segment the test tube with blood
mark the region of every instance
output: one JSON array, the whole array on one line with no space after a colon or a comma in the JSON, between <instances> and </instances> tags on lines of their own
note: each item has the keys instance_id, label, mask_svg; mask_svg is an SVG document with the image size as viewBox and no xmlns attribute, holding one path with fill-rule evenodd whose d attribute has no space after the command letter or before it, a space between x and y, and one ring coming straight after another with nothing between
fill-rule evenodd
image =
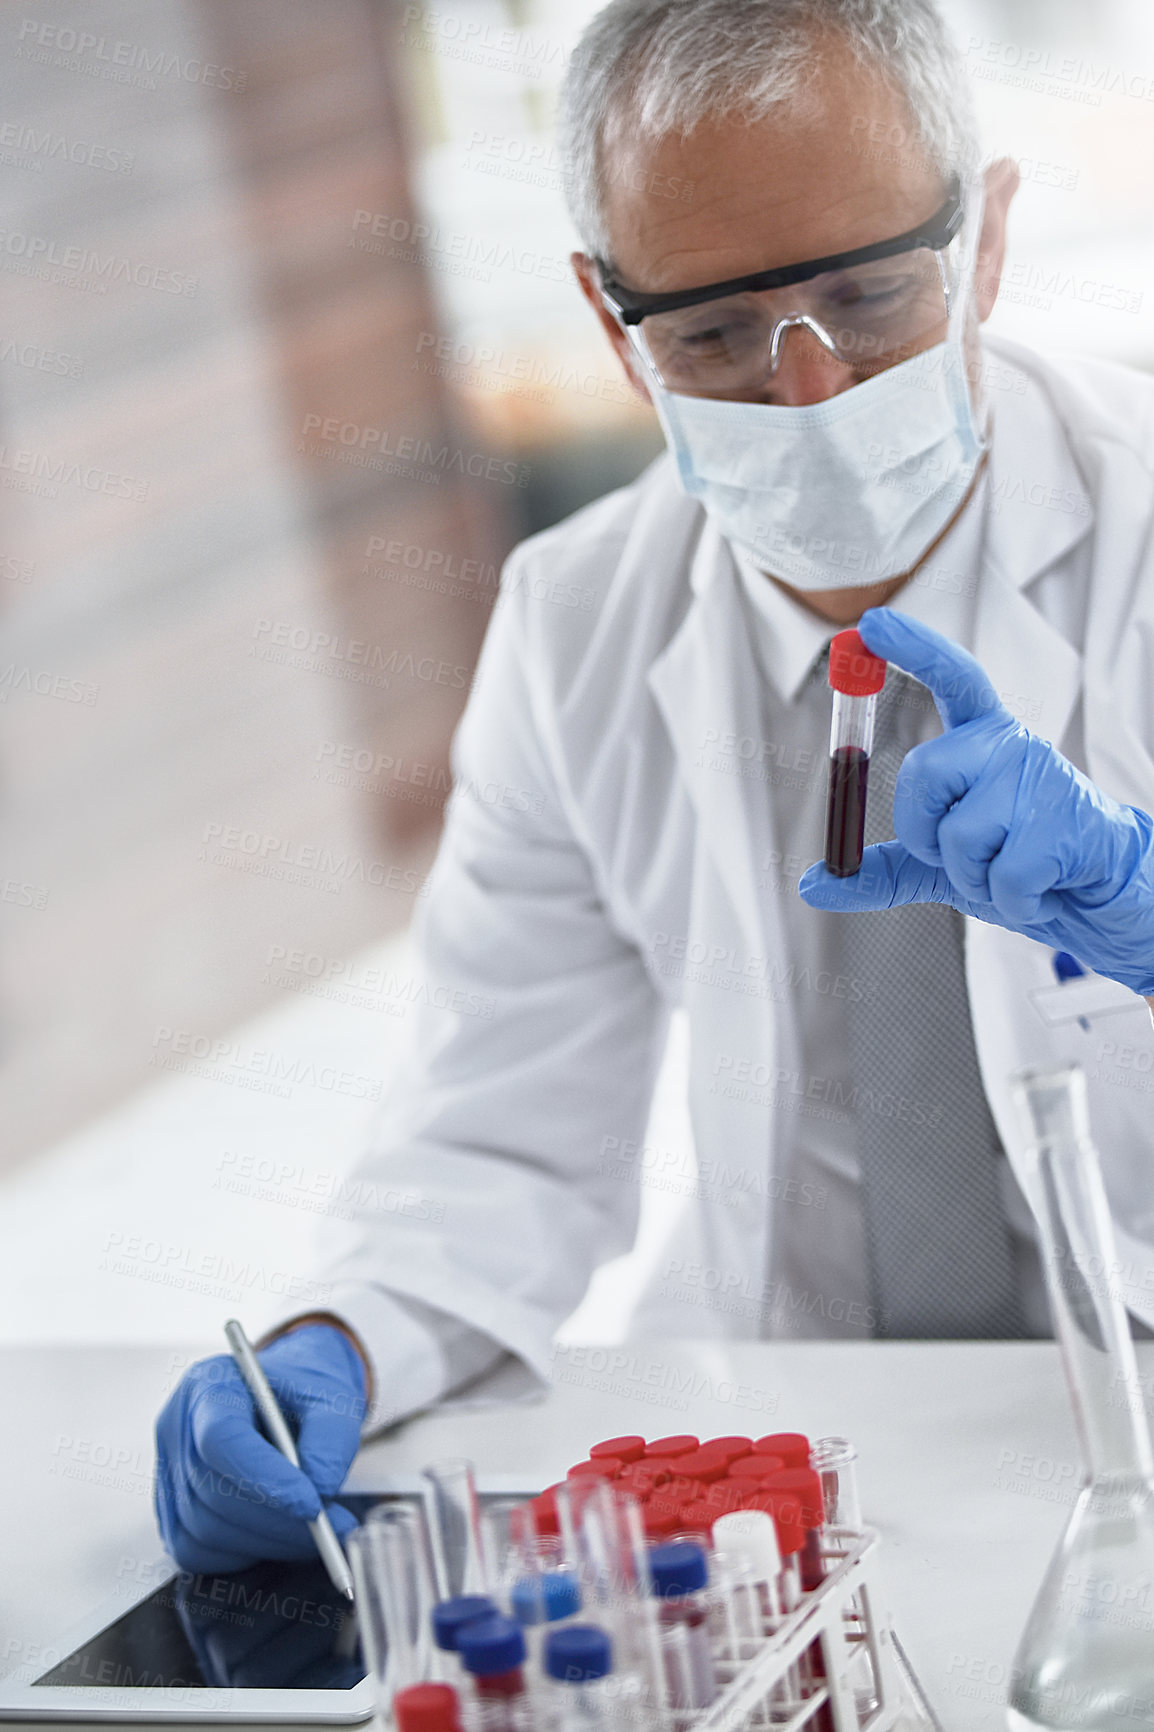
<instances>
[{"instance_id":1,"label":"test tube with blood","mask_svg":"<svg viewBox=\"0 0 1154 1732\"><path fill-rule=\"evenodd\" d=\"M863 852L869 763L872 750L877 695L885 681L887 663L869 651L855 629L837 633L830 644L828 678L834 692L830 747L825 865L833 876L844 877L860 871Z\"/></svg>"}]
</instances>

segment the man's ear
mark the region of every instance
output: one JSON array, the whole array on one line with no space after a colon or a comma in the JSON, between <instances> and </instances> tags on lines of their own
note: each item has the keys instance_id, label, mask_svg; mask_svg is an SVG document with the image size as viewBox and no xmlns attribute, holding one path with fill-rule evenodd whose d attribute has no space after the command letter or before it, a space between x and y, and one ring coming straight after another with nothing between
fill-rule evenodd
<instances>
[{"instance_id":1,"label":"man's ear","mask_svg":"<svg viewBox=\"0 0 1154 1732\"><path fill-rule=\"evenodd\" d=\"M583 253L574 251L570 256L570 261L582 292L596 315L620 363L630 385L647 402L653 401L628 339L617 322L603 304L594 261Z\"/></svg>"},{"instance_id":2,"label":"man's ear","mask_svg":"<svg viewBox=\"0 0 1154 1732\"><path fill-rule=\"evenodd\" d=\"M975 303L980 321L985 322L992 312L998 296L1005 259L1007 222L1010 204L1020 185L1020 174L1017 164L1011 158L1000 158L985 171L985 200L975 279Z\"/></svg>"}]
</instances>

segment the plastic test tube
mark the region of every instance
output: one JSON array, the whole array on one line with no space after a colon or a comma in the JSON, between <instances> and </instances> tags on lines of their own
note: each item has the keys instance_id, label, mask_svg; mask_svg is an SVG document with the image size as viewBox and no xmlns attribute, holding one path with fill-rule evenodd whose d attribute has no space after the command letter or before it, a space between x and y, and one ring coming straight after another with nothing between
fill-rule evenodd
<instances>
[{"instance_id":1,"label":"plastic test tube","mask_svg":"<svg viewBox=\"0 0 1154 1732\"><path fill-rule=\"evenodd\" d=\"M429 1486L429 1512L440 1599L485 1592L487 1587L478 1499L472 1463L463 1459L451 1459L431 1464L421 1471Z\"/></svg>"},{"instance_id":2,"label":"plastic test tube","mask_svg":"<svg viewBox=\"0 0 1154 1732\"><path fill-rule=\"evenodd\" d=\"M712 1551L722 1623L723 1653L735 1664L745 1663L755 1657L766 1636L776 1628L782 1619L776 1584L782 1567L774 1518L764 1510L744 1509L718 1517L712 1528ZM788 1679L774 1689L767 1702L754 1711L750 1724L758 1727L791 1710L797 1695Z\"/></svg>"},{"instance_id":3,"label":"plastic test tube","mask_svg":"<svg viewBox=\"0 0 1154 1732\"><path fill-rule=\"evenodd\" d=\"M614 1684L623 1702L634 1701L642 1694L651 1703L657 1723L664 1725L668 1691L659 1602L654 1598L649 1548L641 1507L636 1498L603 1481L579 1478L558 1489L557 1504L567 1566L576 1570L587 1617L610 1632L614 1656Z\"/></svg>"},{"instance_id":4,"label":"plastic test tube","mask_svg":"<svg viewBox=\"0 0 1154 1732\"><path fill-rule=\"evenodd\" d=\"M800 1570L800 1555L805 1539L800 1503L795 1494L783 1491L765 1490L760 1495L755 1506L765 1510L773 1516L781 1560L781 1571L776 1581L777 1603L784 1617L798 1608L803 1598ZM810 1655L806 1652L790 1671L790 1688L797 1699L811 1688L814 1673Z\"/></svg>"},{"instance_id":5,"label":"plastic test tube","mask_svg":"<svg viewBox=\"0 0 1154 1732\"><path fill-rule=\"evenodd\" d=\"M857 1452L852 1442L839 1436L815 1440L812 1451L813 1464L821 1479L827 1537L837 1546L845 1546L844 1535L862 1533L862 1522L856 1466ZM851 1662L858 1712L863 1721L878 1707L879 1690L868 1645L864 1638L864 1613L856 1595L850 1604L851 1641L856 1639L857 1653Z\"/></svg>"},{"instance_id":6,"label":"plastic test tube","mask_svg":"<svg viewBox=\"0 0 1154 1732\"><path fill-rule=\"evenodd\" d=\"M366 1657L386 1706L397 1692L435 1677L438 1670L432 1647L430 1620L435 1594L431 1552L423 1508L412 1504L382 1504L373 1508L365 1522L350 1535L348 1545L350 1562L356 1586L360 1628Z\"/></svg>"},{"instance_id":7,"label":"plastic test tube","mask_svg":"<svg viewBox=\"0 0 1154 1732\"><path fill-rule=\"evenodd\" d=\"M458 1647L463 1667L472 1680L472 1696L481 1732L528 1732L531 1722L523 1668L526 1652L523 1632L515 1621L500 1614L467 1623L458 1633Z\"/></svg>"},{"instance_id":8,"label":"plastic test tube","mask_svg":"<svg viewBox=\"0 0 1154 1732\"><path fill-rule=\"evenodd\" d=\"M709 1706L718 1693L709 1638L707 1597L708 1566L704 1547L684 1540L653 1546L648 1555L654 1595L660 1600L661 1634L672 1706L676 1710L699 1710Z\"/></svg>"},{"instance_id":9,"label":"plastic test tube","mask_svg":"<svg viewBox=\"0 0 1154 1732\"><path fill-rule=\"evenodd\" d=\"M497 1615L498 1609L495 1603L484 1595L461 1595L441 1601L434 1606L431 1616L431 1626L438 1653L438 1670L443 1681L459 1682L462 1676L462 1668L459 1656L458 1641L462 1630L470 1623Z\"/></svg>"},{"instance_id":10,"label":"plastic test tube","mask_svg":"<svg viewBox=\"0 0 1154 1732\"><path fill-rule=\"evenodd\" d=\"M876 698L885 681L887 662L869 652L856 630L846 630L835 635L830 644L828 678L834 693L830 748L825 864L832 875L843 877L859 872L863 853L869 759L872 753Z\"/></svg>"},{"instance_id":11,"label":"plastic test tube","mask_svg":"<svg viewBox=\"0 0 1154 1732\"><path fill-rule=\"evenodd\" d=\"M546 1721L559 1732L608 1732L622 1704L611 1688L613 1667L612 1644L608 1633L598 1626L574 1624L566 1628L550 1632L543 1647L543 1670L551 1683L547 1688Z\"/></svg>"},{"instance_id":12,"label":"plastic test tube","mask_svg":"<svg viewBox=\"0 0 1154 1732\"><path fill-rule=\"evenodd\" d=\"M847 1438L827 1437L815 1441L812 1448L812 1461L821 1478L822 1492L827 1526L860 1533L862 1525L856 1466L857 1454L855 1447Z\"/></svg>"}]
</instances>

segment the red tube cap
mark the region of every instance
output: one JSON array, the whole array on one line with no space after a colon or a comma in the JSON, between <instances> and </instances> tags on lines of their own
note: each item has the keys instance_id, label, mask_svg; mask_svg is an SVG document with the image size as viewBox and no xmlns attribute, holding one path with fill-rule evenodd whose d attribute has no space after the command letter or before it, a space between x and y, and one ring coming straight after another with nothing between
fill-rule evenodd
<instances>
[{"instance_id":1,"label":"red tube cap","mask_svg":"<svg viewBox=\"0 0 1154 1732\"><path fill-rule=\"evenodd\" d=\"M710 1486L707 1494L711 1502L716 1498L728 1494L742 1500L729 1504L730 1509L749 1507L749 1500L756 1497L767 1488L765 1479L747 1475L729 1477Z\"/></svg>"},{"instance_id":2,"label":"red tube cap","mask_svg":"<svg viewBox=\"0 0 1154 1732\"><path fill-rule=\"evenodd\" d=\"M654 1441L645 1446L645 1459L667 1459L680 1456L699 1447L699 1438L686 1434L665 1437Z\"/></svg>"},{"instance_id":3,"label":"red tube cap","mask_svg":"<svg viewBox=\"0 0 1154 1732\"><path fill-rule=\"evenodd\" d=\"M625 1464L614 1458L602 1458L597 1460L588 1460L577 1463L567 1471L567 1479L573 1479L584 1477L599 1477L608 1480L615 1480Z\"/></svg>"},{"instance_id":4,"label":"red tube cap","mask_svg":"<svg viewBox=\"0 0 1154 1732\"><path fill-rule=\"evenodd\" d=\"M809 1439L802 1434L784 1433L770 1434L756 1441L753 1453L779 1456L786 1467L808 1467L810 1463L810 1448Z\"/></svg>"},{"instance_id":5,"label":"red tube cap","mask_svg":"<svg viewBox=\"0 0 1154 1732\"><path fill-rule=\"evenodd\" d=\"M542 1536L552 1537L560 1535L560 1527L555 1498L557 1487L553 1485L531 1500L530 1504L537 1533Z\"/></svg>"},{"instance_id":6,"label":"red tube cap","mask_svg":"<svg viewBox=\"0 0 1154 1732\"><path fill-rule=\"evenodd\" d=\"M653 1497L645 1504L642 1511L642 1520L647 1537L658 1540L666 1539L682 1529L681 1506L674 1500Z\"/></svg>"},{"instance_id":7,"label":"red tube cap","mask_svg":"<svg viewBox=\"0 0 1154 1732\"><path fill-rule=\"evenodd\" d=\"M749 1437L726 1436L708 1440L700 1446L712 1454L724 1455L727 1464L751 1453L754 1444Z\"/></svg>"},{"instance_id":8,"label":"red tube cap","mask_svg":"<svg viewBox=\"0 0 1154 1732\"><path fill-rule=\"evenodd\" d=\"M596 1443L589 1451L589 1459L594 1460L613 1457L624 1463L638 1461L645 1454L645 1442L641 1436L622 1436Z\"/></svg>"},{"instance_id":9,"label":"red tube cap","mask_svg":"<svg viewBox=\"0 0 1154 1732\"><path fill-rule=\"evenodd\" d=\"M677 1531L685 1534L701 1536L708 1541L714 1520L723 1512L701 1500L695 1500L681 1505L679 1511L679 1526Z\"/></svg>"},{"instance_id":10,"label":"red tube cap","mask_svg":"<svg viewBox=\"0 0 1154 1732\"><path fill-rule=\"evenodd\" d=\"M820 1527L824 1521L824 1507L820 1477L812 1468L794 1468L780 1471L769 1477L765 1483L765 1489L772 1492L784 1491L798 1498L804 1523L807 1529Z\"/></svg>"},{"instance_id":11,"label":"red tube cap","mask_svg":"<svg viewBox=\"0 0 1154 1732\"><path fill-rule=\"evenodd\" d=\"M726 1476L727 1464L724 1454L713 1456L705 1446L672 1459L668 1464L673 1474L708 1483Z\"/></svg>"},{"instance_id":12,"label":"red tube cap","mask_svg":"<svg viewBox=\"0 0 1154 1732\"><path fill-rule=\"evenodd\" d=\"M751 1506L765 1510L773 1516L777 1532L779 1547L783 1557L801 1551L805 1543L806 1531L802 1516L800 1502L794 1494L786 1492L763 1491L756 1502Z\"/></svg>"},{"instance_id":13,"label":"red tube cap","mask_svg":"<svg viewBox=\"0 0 1154 1732\"><path fill-rule=\"evenodd\" d=\"M774 1473L785 1470L788 1465L782 1456L754 1451L748 1456L742 1457L731 1463L728 1472L729 1477L734 1478L747 1479L755 1476L762 1480Z\"/></svg>"},{"instance_id":14,"label":"red tube cap","mask_svg":"<svg viewBox=\"0 0 1154 1732\"><path fill-rule=\"evenodd\" d=\"M869 651L856 629L849 629L836 634L830 643L828 673L829 684L833 689L846 695L863 696L879 692L885 682L887 663Z\"/></svg>"},{"instance_id":15,"label":"red tube cap","mask_svg":"<svg viewBox=\"0 0 1154 1732\"><path fill-rule=\"evenodd\" d=\"M670 1483L673 1477L669 1468L660 1461L643 1460L626 1464L614 1484L620 1488L629 1491L640 1498L646 1498Z\"/></svg>"},{"instance_id":16,"label":"red tube cap","mask_svg":"<svg viewBox=\"0 0 1154 1732\"><path fill-rule=\"evenodd\" d=\"M459 1705L456 1691L449 1685L442 1683L421 1683L398 1691L393 1698L393 1710L399 1732L460 1732Z\"/></svg>"},{"instance_id":17,"label":"red tube cap","mask_svg":"<svg viewBox=\"0 0 1154 1732\"><path fill-rule=\"evenodd\" d=\"M710 1508L715 1516L750 1507L752 1500L759 1496L763 1488L755 1481L741 1482L725 1478L705 1488L705 1496L700 1500Z\"/></svg>"}]
</instances>

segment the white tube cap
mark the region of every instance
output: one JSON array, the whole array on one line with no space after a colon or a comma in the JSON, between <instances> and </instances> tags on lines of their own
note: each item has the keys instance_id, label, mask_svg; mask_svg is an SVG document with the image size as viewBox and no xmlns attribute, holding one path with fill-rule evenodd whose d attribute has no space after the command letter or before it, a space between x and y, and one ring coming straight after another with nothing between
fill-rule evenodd
<instances>
[{"instance_id":1,"label":"white tube cap","mask_svg":"<svg viewBox=\"0 0 1154 1732\"><path fill-rule=\"evenodd\" d=\"M773 1581L781 1571L782 1565L775 1524L771 1514L760 1510L738 1510L719 1517L712 1525L712 1548L716 1556L726 1564L757 1581Z\"/></svg>"}]
</instances>

